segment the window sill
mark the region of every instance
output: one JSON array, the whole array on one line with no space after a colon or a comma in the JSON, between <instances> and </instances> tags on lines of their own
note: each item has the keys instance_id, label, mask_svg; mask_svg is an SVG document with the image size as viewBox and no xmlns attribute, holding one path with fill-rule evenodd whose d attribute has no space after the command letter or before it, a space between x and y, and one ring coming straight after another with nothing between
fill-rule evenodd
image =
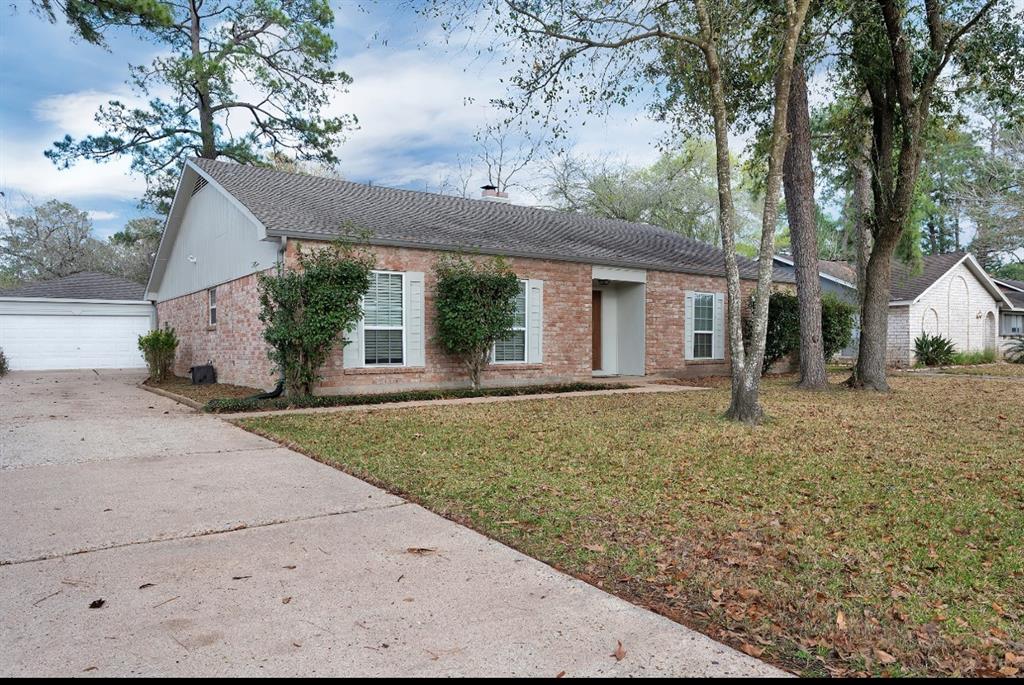
<instances>
[{"instance_id":1,"label":"window sill","mask_svg":"<svg viewBox=\"0 0 1024 685\"><path fill-rule=\"evenodd\" d=\"M413 373L422 373L426 371L425 367L391 366L373 366L369 367L347 368L343 369L343 374L348 375L365 375L388 374Z\"/></svg>"},{"instance_id":2,"label":"window sill","mask_svg":"<svg viewBox=\"0 0 1024 685\"><path fill-rule=\"evenodd\" d=\"M537 363L515 362L493 362L489 364L489 368L497 370L498 369L523 370L538 370L544 368L543 364Z\"/></svg>"},{"instance_id":3,"label":"window sill","mask_svg":"<svg viewBox=\"0 0 1024 685\"><path fill-rule=\"evenodd\" d=\"M212 332L217 330L217 324L209 325L209 323L206 327L206 331L208 332Z\"/></svg>"},{"instance_id":4,"label":"window sill","mask_svg":"<svg viewBox=\"0 0 1024 685\"><path fill-rule=\"evenodd\" d=\"M726 363L726 359L689 359L683 361L687 365L720 365Z\"/></svg>"}]
</instances>

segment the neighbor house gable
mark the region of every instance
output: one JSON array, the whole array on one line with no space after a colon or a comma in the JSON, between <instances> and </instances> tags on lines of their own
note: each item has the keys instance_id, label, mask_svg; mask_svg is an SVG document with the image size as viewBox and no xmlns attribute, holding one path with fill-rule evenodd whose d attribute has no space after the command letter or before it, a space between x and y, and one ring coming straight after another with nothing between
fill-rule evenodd
<instances>
[{"instance_id":1,"label":"neighbor house gable","mask_svg":"<svg viewBox=\"0 0 1024 685\"><path fill-rule=\"evenodd\" d=\"M929 274L929 264L925 265L925 272L928 282L917 288L907 288L909 294L900 295L896 294L894 298L890 303L892 307L897 306L912 305L920 302L927 297L937 288L941 288L943 283L947 283L951 273L963 270L968 271L975 281L982 286L995 301L1002 305L1013 306L998 286L970 253L965 253L948 266ZM893 277L894 281L893 290L895 294L900 292L896 282L900 275L907 273L906 269L894 267Z\"/></svg>"},{"instance_id":2,"label":"neighbor house gable","mask_svg":"<svg viewBox=\"0 0 1024 685\"><path fill-rule=\"evenodd\" d=\"M163 301L209 288L272 267L278 262L282 240L275 238L267 239L265 228L244 206L205 172L190 162L184 168L166 224L147 289L147 298Z\"/></svg>"}]
</instances>

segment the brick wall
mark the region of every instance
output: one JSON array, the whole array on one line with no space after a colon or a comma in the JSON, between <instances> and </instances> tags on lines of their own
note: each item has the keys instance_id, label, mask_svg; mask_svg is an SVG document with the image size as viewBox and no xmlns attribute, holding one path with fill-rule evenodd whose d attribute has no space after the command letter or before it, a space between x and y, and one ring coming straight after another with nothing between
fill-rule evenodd
<instances>
[{"instance_id":1,"label":"brick wall","mask_svg":"<svg viewBox=\"0 0 1024 685\"><path fill-rule=\"evenodd\" d=\"M205 290L157 304L158 321L175 326L181 339L175 372L184 376L190 366L213 361L223 382L267 388L276 382L261 335L255 274L218 286L218 325L207 326L207 294ZM592 268L589 264L519 258L508 260L520 278L544 280L543 364L491 365L484 373L485 384L499 385L591 379L592 318L591 314ZM396 390L418 387L452 387L468 385L468 375L459 361L444 354L434 340L434 267L441 253L407 248L374 247L378 269L425 273L425 367L344 368L341 346L333 352L321 372L323 377L319 391L325 394ZM648 270L646 292L645 366L647 375L695 376L729 373L727 340L725 361L684 361L685 291L726 292L725 279ZM290 240L286 256L290 264L295 263L297 242ZM745 297L754 289L754 282L743 282ZM317 244L303 243L305 250Z\"/></svg>"},{"instance_id":2,"label":"brick wall","mask_svg":"<svg viewBox=\"0 0 1024 685\"><path fill-rule=\"evenodd\" d=\"M591 378L590 340L591 268L588 264L515 258L507 260L519 278L544 280L544 303L543 364L517 364L491 365L484 373L484 384L499 385L580 380ZM469 384L468 373L457 359L444 354L434 340L434 321L435 263L442 253L404 248L376 247L377 267L382 270L423 272L425 280L425 366L420 368L406 367L344 369L342 349L336 349L322 371L321 391L325 394L406 389L410 387L457 387ZM290 263L294 263L296 243L290 241L287 256Z\"/></svg>"},{"instance_id":3,"label":"brick wall","mask_svg":"<svg viewBox=\"0 0 1024 685\"><path fill-rule=\"evenodd\" d=\"M176 375L185 376L191 366L212 362L217 370L219 382L264 388L274 387L276 380L261 333L262 325L258 319L259 308L256 275L252 274L217 286L217 325L208 326L208 293L204 290L156 304L158 325L168 324L174 327L180 340L174 371Z\"/></svg>"}]
</instances>

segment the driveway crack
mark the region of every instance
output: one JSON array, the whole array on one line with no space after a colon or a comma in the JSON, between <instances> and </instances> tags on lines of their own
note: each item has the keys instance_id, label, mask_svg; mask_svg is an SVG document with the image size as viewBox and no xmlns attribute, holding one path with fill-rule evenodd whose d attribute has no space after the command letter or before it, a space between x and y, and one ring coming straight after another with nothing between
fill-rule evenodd
<instances>
[{"instance_id":1,"label":"driveway crack","mask_svg":"<svg viewBox=\"0 0 1024 685\"><path fill-rule=\"evenodd\" d=\"M27 558L7 560L0 559L0 567L39 562L116 549L222 535L253 529L265 528L294 523L373 511L383 511L408 505L407 500L384 505L341 510L267 521L251 524L244 523L224 528L207 530L172 536L105 545L66 552L41 555Z\"/></svg>"}]
</instances>

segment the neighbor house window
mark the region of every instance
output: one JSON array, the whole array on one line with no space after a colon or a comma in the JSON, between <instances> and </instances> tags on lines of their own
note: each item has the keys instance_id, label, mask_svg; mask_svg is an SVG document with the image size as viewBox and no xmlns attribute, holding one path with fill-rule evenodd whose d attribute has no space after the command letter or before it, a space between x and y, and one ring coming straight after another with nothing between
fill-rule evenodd
<instances>
[{"instance_id":1,"label":"neighbor house window","mask_svg":"<svg viewBox=\"0 0 1024 685\"><path fill-rule=\"evenodd\" d=\"M390 272L372 272L370 282L370 287L364 299L364 364L369 365L404 365L404 283L402 274Z\"/></svg>"},{"instance_id":2,"label":"neighbor house window","mask_svg":"<svg viewBox=\"0 0 1024 685\"><path fill-rule=\"evenodd\" d=\"M1024 314L1020 315L1016 314L1005 315L1005 327L1006 335L1024 335Z\"/></svg>"},{"instance_id":3,"label":"neighbor house window","mask_svg":"<svg viewBox=\"0 0 1024 685\"><path fill-rule=\"evenodd\" d=\"M714 295L707 293L694 293L693 332L693 355L695 359L713 359L714 315Z\"/></svg>"},{"instance_id":4,"label":"neighbor house window","mask_svg":"<svg viewBox=\"0 0 1024 685\"><path fill-rule=\"evenodd\" d=\"M215 287L208 290L208 323L212 326L217 324L217 288Z\"/></svg>"},{"instance_id":5,"label":"neighbor house window","mask_svg":"<svg viewBox=\"0 0 1024 685\"><path fill-rule=\"evenodd\" d=\"M527 281L519 281L519 291L515 298L515 311L512 332L508 338L495 342L494 353L494 360L499 363L526 362L527 314Z\"/></svg>"}]
</instances>

